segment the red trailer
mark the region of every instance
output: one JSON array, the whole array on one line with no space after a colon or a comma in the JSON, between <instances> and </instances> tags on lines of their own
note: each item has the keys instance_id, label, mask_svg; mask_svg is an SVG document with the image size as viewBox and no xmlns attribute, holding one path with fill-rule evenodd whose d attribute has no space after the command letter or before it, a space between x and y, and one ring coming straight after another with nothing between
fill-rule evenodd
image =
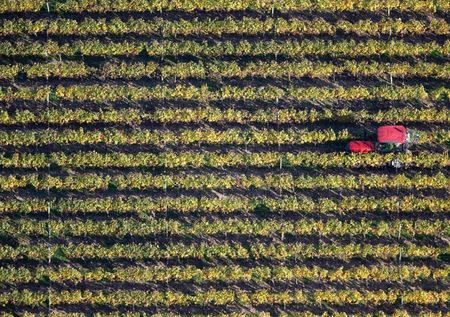
<instances>
[{"instance_id":1,"label":"red trailer","mask_svg":"<svg viewBox=\"0 0 450 317\"><path fill-rule=\"evenodd\" d=\"M360 153L367 153L371 152L375 150L375 145L373 142L367 141L350 141L349 144L349 149L351 152Z\"/></svg>"}]
</instances>

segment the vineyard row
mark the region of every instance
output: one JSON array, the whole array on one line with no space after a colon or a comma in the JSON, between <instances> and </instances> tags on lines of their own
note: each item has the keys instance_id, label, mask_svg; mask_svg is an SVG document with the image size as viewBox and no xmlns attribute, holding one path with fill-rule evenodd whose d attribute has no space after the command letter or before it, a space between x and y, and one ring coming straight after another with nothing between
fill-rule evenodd
<instances>
[{"instance_id":1,"label":"vineyard row","mask_svg":"<svg viewBox=\"0 0 450 317\"><path fill-rule=\"evenodd\" d=\"M112 101L135 101L161 99L179 99L201 101L228 100L254 100L275 101L280 99L297 101L318 100L376 100L380 99L387 100L437 101L450 99L450 88L443 86L427 89L422 85L411 85L397 86L385 85L366 87L368 86L354 86L346 88L341 86L336 88L322 87L309 87L305 88L293 86L285 88L276 87L271 85L258 87L250 86L245 87L225 85L215 88L205 84L199 87L192 85L178 85L174 86L158 85L150 87L145 86L95 85L84 86L80 85L60 86L53 87L47 86L11 88L11 87L0 89L0 101L30 100L37 101L56 101L60 100L101 102Z\"/></svg>"},{"instance_id":2,"label":"vineyard row","mask_svg":"<svg viewBox=\"0 0 450 317\"><path fill-rule=\"evenodd\" d=\"M439 43L434 41L421 43L409 43L403 40L390 40L386 41L376 40L370 40L359 42L354 40L330 41L319 40L285 41L264 40L251 42L244 40L236 42L228 41L218 42L185 40L181 41L156 40L150 41L142 41L102 42L98 40L79 40L68 43L61 43L51 40L43 42L4 41L0 42L0 55L13 56L37 56L46 57L52 55L76 56L80 55L103 56L115 56L119 55L136 56L145 53L150 56L178 56L182 55L214 57L220 57L224 55L243 56L256 56L279 55L300 58L307 55L324 56L335 56L352 57L374 55L399 56L420 56L424 55L447 56L450 51L450 41L448 40L444 43Z\"/></svg>"},{"instance_id":3,"label":"vineyard row","mask_svg":"<svg viewBox=\"0 0 450 317\"><path fill-rule=\"evenodd\" d=\"M40 266L34 269L23 267L0 267L0 282L13 284L22 283L35 283L46 278L52 281L61 283L68 282L76 283L87 282L130 282L135 283L181 281L194 281L198 283L213 281L233 282L242 281L252 281L256 282L269 281L281 282L286 281L305 280L338 281L342 282L357 281L414 281L430 279L445 281L450 272L450 268L431 268L424 266L403 265L400 267L381 264L369 266L357 266L349 268L343 268L329 269L321 267L295 266L291 267L283 266L259 266L252 268L247 268L233 265L199 268L192 266L176 266L172 267L156 266L140 266L118 267L108 269L100 267L91 269L79 267L62 266L55 268Z\"/></svg>"},{"instance_id":4,"label":"vineyard row","mask_svg":"<svg viewBox=\"0 0 450 317\"><path fill-rule=\"evenodd\" d=\"M240 290L208 290L190 294L186 293L167 291L127 291L123 290L111 291L95 291L85 290L37 292L26 290L7 293L0 293L0 305L4 304L38 306L46 304L50 295L53 305L68 304L108 305L113 308L122 305L130 306L149 307L157 305L165 307L176 305L184 306L191 305L229 305L233 304L246 305L281 304L292 304L292 303L313 305L328 304L334 305L351 304L368 304L377 305L385 303L395 303L401 300L403 303L430 304L446 303L450 296L448 291L401 290L396 289L373 291L343 290L301 291L300 290L279 292L271 292L265 289L251 292Z\"/></svg>"},{"instance_id":5,"label":"vineyard row","mask_svg":"<svg viewBox=\"0 0 450 317\"><path fill-rule=\"evenodd\" d=\"M234 196L230 196L219 198L184 196L175 198L171 197L152 198L135 196L123 197L93 198L79 199L75 198L57 199L42 199L38 198L0 201L0 213L10 213L19 212L28 213L51 210L63 213L88 213L97 212L106 213L111 212L128 213L137 211L141 213L163 213L169 211L175 211L183 213L203 212L210 213L223 213L246 212L252 213L265 212L324 213L335 212L346 213L386 211L399 213L416 212L447 212L450 198L426 197L417 197L410 195L401 197L392 196L384 198L349 196L338 199L321 198L315 199L304 197L300 198L295 196L282 196L278 198L260 197L249 198Z\"/></svg>"},{"instance_id":6,"label":"vineyard row","mask_svg":"<svg viewBox=\"0 0 450 317\"><path fill-rule=\"evenodd\" d=\"M126 317L173 317L228 317L272 317L269 311L259 310L235 312L199 314L177 314L170 310L170 312L164 312L159 308L157 314L150 313L145 309L141 309L135 309L127 311ZM336 310L340 307L334 307L332 316L339 317L445 317L446 310L438 310L432 311L424 310L419 312L415 310L396 309L389 313L379 310L376 314L370 313L360 313L354 314ZM91 315L82 312L69 312L62 310L53 309L49 312L39 313L22 310L24 316L31 317L83 317ZM316 310L314 312L307 310L297 311L281 312L277 315L281 317L328 317L330 313L326 312L321 313ZM108 312L96 312L95 317L122 317L123 313L119 310L112 310ZM0 313L0 317L15 317L15 315L10 313Z\"/></svg>"},{"instance_id":7,"label":"vineyard row","mask_svg":"<svg viewBox=\"0 0 450 317\"><path fill-rule=\"evenodd\" d=\"M179 131L146 129L129 131L114 129L105 129L87 130L81 128L58 130L53 129L33 130L0 131L0 145L22 146L52 144L89 144L102 143L119 145L120 144L150 144L155 145L204 143L209 144L293 144L316 143L347 140L355 136L346 129L336 131L332 129L324 130L289 129L280 131L270 129L248 130L238 129L216 130L210 128L204 129L184 129ZM422 136L427 141L434 134L425 132ZM447 134L450 141L450 130ZM437 138L432 141L441 141ZM446 142L446 137L441 142Z\"/></svg>"},{"instance_id":8,"label":"vineyard row","mask_svg":"<svg viewBox=\"0 0 450 317\"><path fill-rule=\"evenodd\" d=\"M118 145L147 144L162 146L173 144L226 144L243 145L247 144L270 145L320 144L324 142L347 141L351 139L357 139L365 137L363 133L346 129L328 129L324 130L296 129L291 128L282 130L268 129L254 129L250 130L233 128L224 130L218 130L210 128L171 130L142 129L129 131L114 128L89 130L80 129L49 129L4 131L0 130L0 145L21 146L56 144L93 144L102 143ZM445 144L450 141L450 130L434 130L430 131L420 131L420 137L419 144L432 142Z\"/></svg>"},{"instance_id":9,"label":"vineyard row","mask_svg":"<svg viewBox=\"0 0 450 317\"><path fill-rule=\"evenodd\" d=\"M347 1L331 0L321 0L320 2L309 0L304 1L292 0L286 0L282 2L274 2L271 0L258 0L200 1L166 0L155 1L147 0L132 1L128 0L108 0L86 1L73 0L63 1L60 0L52 1L49 7L46 6L45 0L22 0L20 1L6 1L1 3L0 8L0 12L14 12L47 11L47 8L54 12L143 12L182 11L191 12L196 10L209 11L221 11L254 10L266 12L274 11L274 10L283 12L296 11L308 11L312 10L322 12L358 11L361 10L374 12L394 10L403 11L409 11L423 13L433 13L437 11L446 12L450 10L450 4L445 0L436 0L432 1L422 0L410 0L406 1L386 0L381 1L375 0L351 0Z\"/></svg>"},{"instance_id":10,"label":"vineyard row","mask_svg":"<svg viewBox=\"0 0 450 317\"><path fill-rule=\"evenodd\" d=\"M364 235L382 237L393 237L398 236L411 238L416 235L441 236L450 231L450 221L432 220L418 220L414 221L408 220L382 221L378 220L342 221L333 219L325 221L319 220L309 220L303 219L294 221L286 220L252 220L234 219L209 221L203 218L197 221L192 220L189 225L176 220L169 220L163 219L159 220L151 219L143 221L132 219L126 219L102 221L98 220L47 220L43 221L29 220L2 220L0 225L2 236L19 237L24 235L33 236L65 238L75 237L98 236L123 238L128 236L139 237L150 235L175 235L197 237L201 237L209 235L243 235L268 237L280 235L283 239L284 235L292 235L296 236L311 235L337 237L355 235Z\"/></svg>"},{"instance_id":11,"label":"vineyard row","mask_svg":"<svg viewBox=\"0 0 450 317\"><path fill-rule=\"evenodd\" d=\"M139 62L109 62L102 64L97 68L88 66L83 62L67 61L54 61L46 63L0 65L0 78L13 79L21 73L26 74L27 78L46 78L50 77L65 78L84 78L90 76L106 79L115 79L119 78L132 79L137 79L145 77L172 78L182 79L191 78L247 78L251 77L292 78L310 77L315 78L324 78L337 75L368 76L385 76L402 77L414 76L440 78L450 78L450 63L441 64L422 62L415 64L404 62L398 63L387 63L347 60L340 63L304 61L298 62L265 62L261 61L248 63L241 65L235 62L218 61L210 62L176 62L172 64L161 64L154 62L143 63Z\"/></svg>"},{"instance_id":12,"label":"vineyard row","mask_svg":"<svg viewBox=\"0 0 450 317\"><path fill-rule=\"evenodd\" d=\"M369 257L384 260L390 260L397 259L401 253L403 258L419 258L436 259L450 251L450 247L423 246L408 242L402 245L398 244L368 244L352 243L348 244L324 243L307 244L303 243L273 243L269 244L253 243L246 245L239 243L228 243L223 241L219 243L197 243L193 244L173 243L166 243L162 246L150 243L117 243L106 246L95 243L72 243L53 245L34 243L16 246L0 245L0 259L7 260L32 259L46 262L50 258L66 261L71 261L76 259L89 260L97 259L108 260L144 260L149 259L153 260L184 259L212 260L223 259L231 260L244 259L258 260L263 259L280 260L316 258L326 257L336 259L347 260L357 257Z\"/></svg>"},{"instance_id":13,"label":"vineyard row","mask_svg":"<svg viewBox=\"0 0 450 317\"><path fill-rule=\"evenodd\" d=\"M322 168L337 167L355 168L360 167L382 167L390 164L393 159L398 159L405 164L422 168L441 167L448 167L450 163L448 152L437 153L422 151L413 155L409 153L386 154L372 153L361 155L348 154L343 152L323 153L304 151L295 153L270 151L262 152L243 152L229 151L225 153L184 151L179 152L167 151L157 154L147 152L129 153L116 152L108 153L102 153L94 151L86 151L67 154L62 152L36 153L16 153L9 155L0 152L0 165L4 168L46 168L50 166L56 166L69 168L84 167L95 167L99 168L110 167L159 167L170 168L193 167L211 167L215 168L230 167L280 167L318 167Z\"/></svg>"},{"instance_id":14,"label":"vineyard row","mask_svg":"<svg viewBox=\"0 0 450 317\"><path fill-rule=\"evenodd\" d=\"M365 304L370 303L374 305L385 303L395 303L400 300L404 303L429 304L446 303L450 297L450 292L446 291L404 290L394 289L373 291L343 290L328 290L306 291L295 290L280 292L271 292L265 288L252 292L240 290L210 290L192 293L186 293L167 291L128 291L124 290L110 291L95 291L85 290L37 292L26 290L7 293L0 293L0 305L5 304L39 306L45 304L50 295L52 304L73 304L108 305L112 307L123 305L130 306L147 307L156 305L167 306L179 305L183 306L192 305L228 305L232 304L247 305L280 304L289 304L294 303L314 305L327 304Z\"/></svg>"},{"instance_id":15,"label":"vineyard row","mask_svg":"<svg viewBox=\"0 0 450 317\"><path fill-rule=\"evenodd\" d=\"M347 108L337 109L322 107L315 109L278 108L256 109L248 110L231 108L223 109L207 106L201 106L193 108L158 108L153 111L146 111L139 108L114 109L106 107L99 111L84 109L46 107L38 111L34 111L17 109L12 111L0 110L0 125L22 125L32 123L44 123L62 125L70 123L96 123L139 124L143 122L174 123L197 123L201 122L214 123L239 123L243 124L256 123L311 123L322 120L333 121L337 123L374 121L379 123L390 122L428 122L432 123L443 122L450 122L450 115L448 110L444 108L415 108L411 107L399 108L392 108L375 112L369 112L361 106L362 110L352 110Z\"/></svg>"},{"instance_id":16,"label":"vineyard row","mask_svg":"<svg viewBox=\"0 0 450 317\"><path fill-rule=\"evenodd\" d=\"M450 188L450 178L440 172L431 175L417 174L410 176L406 174L399 174L393 175L377 174L341 175L330 174L315 176L296 176L286 173L269 173L262 176L249 174L226 175L208 174L165 174L157 175L149 173L134 173L112 175L97 173L89 173L65 176L53 176L34 173L23 175L0 175L0 190L6 191L17 190L23 188L32 188L38 190L49 190L53 189L66 190L87 190L91 191L113 189L123 190L166 189L175 188L188 190L193 189L275 189L286 190L323 188L342 189L402 188L413 189L435 188L440 189Z\"/></svg>"},{"instance_id":17,"label":"vineyard row","mask_svg":"<svg viewBox=\"0 0 450 317\"><path fill-rule=\"evenodd\" d=\"M335 22L329 22L321 18L316 18L311 20L275 18L269 18L262 20L258 18L244 17L240 20L228 17L223 20L208 18L201 20L180 20L174 21L157 18L152 20L136 19L123 20L118 18L114 18L110 20L89 18L79 21L72 19L40 19L36 20L22 19L3 20L0 24L0 35L11 35L44 33L50 35L116 35L133 34L170 36L199 35L220 36L224 34L252 35L267 34L284 35L282 34L297 35L307 34L314 35L324 34L333 35L340 33L375 36L382 34L399 35L424 35L428 34L449 35L450 27L444 18L432 18L426 21L414 20L403 21L399 19L383 19L379 22L368 19L353 22L346 20L339 20Z\"/></svg>"}]
</instances>

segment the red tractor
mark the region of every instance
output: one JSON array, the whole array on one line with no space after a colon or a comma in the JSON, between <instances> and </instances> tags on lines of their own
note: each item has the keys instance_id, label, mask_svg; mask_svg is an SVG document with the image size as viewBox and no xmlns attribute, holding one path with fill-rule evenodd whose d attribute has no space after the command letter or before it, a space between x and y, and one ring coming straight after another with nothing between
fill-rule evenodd
<instances>
[{"instance_id":1,"label":"red tractor","mask_svg":"<svg viewBox=\"0 0 450 317\"><path fill-rule=\"evenodd\" d=\"M404 152L408 150L411 144L417 142L419 138L418 132L414 130L408 129L403 126L380 126L377 130L377 142L365 141L350 141L348 145L348 151L356 153L367 153L377 151L381 153L398 152Z\"/></svg>"}]
</instances>

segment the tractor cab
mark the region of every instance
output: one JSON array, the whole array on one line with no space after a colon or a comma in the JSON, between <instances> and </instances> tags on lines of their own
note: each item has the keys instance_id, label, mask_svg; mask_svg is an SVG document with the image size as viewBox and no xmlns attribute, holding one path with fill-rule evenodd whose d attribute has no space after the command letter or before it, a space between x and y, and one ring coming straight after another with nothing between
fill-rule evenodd
<instances>
[{"instance_id":1,"label":"tractor cab","mask_svg":"<svg viewBox=\"0 0 450 317\"><path fill-rule=\"evenodd\" d=\"M408 129L403 126L382 126L377 129L377 142L365 141L351 141L348 146L348 151L356 153L367 153L375 151L382 153L400 152L404 152L408 150L411 144L417 142L419 138L418 132L414 130Z\"/></svg>"},{"instance_id":2,"label":"tractor cab","mask_svg":"<svg viewBox=\"0 0 450 317\"><path fill-rule=\"evenodd\" d=\"M401 152L406 149L404 147L407 137L407 129L403 126L382 126L377 129L377 137L376 150L379 152L384 153L397 152Z\"/></svg>"}]
</instances>

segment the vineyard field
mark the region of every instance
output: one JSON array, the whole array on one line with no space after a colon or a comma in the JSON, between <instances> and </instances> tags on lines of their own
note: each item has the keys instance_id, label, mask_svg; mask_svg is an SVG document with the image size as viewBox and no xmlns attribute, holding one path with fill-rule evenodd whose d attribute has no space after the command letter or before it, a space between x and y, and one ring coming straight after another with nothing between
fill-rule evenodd
<instances>
[{"instance_id":1,"label":"vineyard field","mask_svg":"<svg viewBox=\"0 0 450 317\"><path fill-rule=\"evenodd\" d=\"M0 316L139 317L275 317L450 317L450 0L0 0ZM377 148L369 153L350 153L350 140L377 141L377 127L399 125L415 131L413 143L406 150L384 153Z\"/></svg>"}]
</instances>

